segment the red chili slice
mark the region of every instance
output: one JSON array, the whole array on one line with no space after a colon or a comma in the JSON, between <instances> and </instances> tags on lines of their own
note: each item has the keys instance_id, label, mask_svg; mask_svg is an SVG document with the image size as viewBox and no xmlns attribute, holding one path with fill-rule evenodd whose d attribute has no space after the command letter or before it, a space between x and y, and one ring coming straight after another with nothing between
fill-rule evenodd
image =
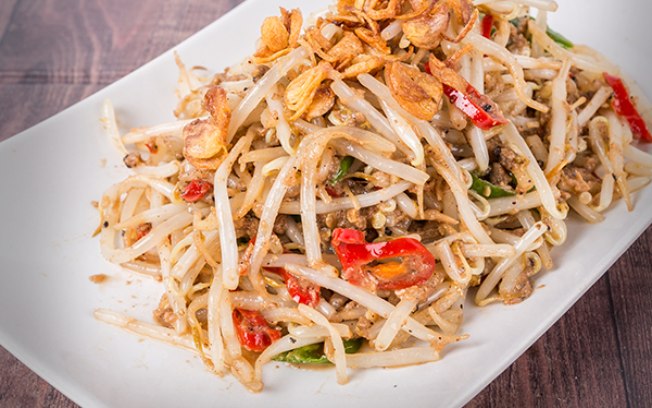
<instances>
[{"instance_id":1,"label":"red chili slice","mask_svg":"<svg viewBox=\"0 0 652 408\"><path fill-rule=\"evenodd\" d=\"M232 313L233 321L237 336L240 343L244 348L254 352L262 352L273 343L281 337L281 332L271 327L260 312L235 308Z\"/></svg>"},{"instance_id":2,"label":"red chili slice","mask_svg":"<svg viewBox=\"0 0 652 408\"><path fill-rule=\"evenodd\" d=\"M445 84L443 84L444 92L452 104L462 111L477 127L483 130L488 130L496 126L506 124L507 120L503 116L498 107L493 101L486 96L478 92L472 85L468 84L464 93Z\"/></svg>"},{"instance_id":3,"label":"red chili slice","mask_svg":"<svg viewBox=\"0 0 652 408\"><path fill-rule=\"evenodd\" d=\"M158 147L155 142L151 141L144 144L150 153L151 154L156 154L158 151Z\"/></svg>"},{"instance_id":4,"label":"red chili slice","mask_svg":"<svg viewBox=\"0 0 652 408\"><path fill-rule=\"evenodd\" d=\"M368 243L364 240L364 232L353 229L339 229L334 229L331 243L342 265L342 277L354 284L372 289L393 290L403 289L412 286L422 284L432 276L435 266L435 257L418 241L411 238L400 238L384 242ZM375 261L386 260L391 258L402 258L401 262L391 261L373 266L368 265Z\"/></svg>"},{"instance_id":5,"label":"red chili slice","mask_svg":"<svg viewBox=\"0 0 652 408\"><path fill-rule=\"evenodd\" d=\"M181 194L181 198L187 202L192 203L196 202L200 200L206 196L213 188L212 183L199 179L195 179L190 182L185 188Z\"/></svg>"},{"instance_id":6,"label":"red chili slice","mask_svg":"<svg viewBox=\"0 0 652 408\"><path fill-rule=\"evenodd\" d=\"M276 267L265 267L266 270L278 274L284 278L288 292L294 301L298 303L307 305L312 307L316 307L320 300L320 287L311 283L304 279L295 276L287 272L284 268Z\"/></svg>"},{"instance_id":7,"label":"red chili slice","mask_svg":"<svg viewBox=\"0 0 652 408\"><path fill-rule=\"evenodd\" d=\"M473 86L460 77L460 81L466 83L466 88L463 92L444 83L443 88L445 94L449 99L451 103L463 112L466 116L470 118L474 125L483 130L488 130L496 126L508 123L507 119L502 114L496 103L486 96L477 91ZM432 71L429 63L426 63L424 69L426 73L432 75Z\"/></svg>"},{"instance_id":8,"label":"red chili slice","mask_svg":"<svg viewBox=\"0 0 652 408\"><path fill-rule=\"evenodd\" d=\"M144 237L145 236L150 232L152 228L152 224L150 223L143 223L136 227L136 239L137 241Z\"/></svg>"},{"instance_id":9,"label":"red chili slice","mask_svg":"<svg viewBox=\"0 0 652 408\"><path fill-rule=\"evenodd\" d=\"M627 121L633 134L642 141L647 142L652 142L652 135L648 129L645 122L636 108L633 103L629 93L621 78L609 74L605 72L603 75L605 80L614 91L614 97L612 101L612 107L617 114Z\"/></svg>"},{"instance_id":10,"label":"red chili slice","mask_svg":"<svg viewBox=\"0 0 652 408\"><path fill-rule=\"evenodd\" d=\"M489 14L487 14L483 17L482 21L481 26L482 35L487 38L491 40L491 34L493 26L494 19L493 15Z\"/></svg>"}]
</instances>

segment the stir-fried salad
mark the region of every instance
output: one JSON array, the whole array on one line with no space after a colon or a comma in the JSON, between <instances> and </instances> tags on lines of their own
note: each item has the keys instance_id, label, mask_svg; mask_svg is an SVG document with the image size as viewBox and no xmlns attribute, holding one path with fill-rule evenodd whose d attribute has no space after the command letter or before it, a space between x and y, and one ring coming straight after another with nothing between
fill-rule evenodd
<instances>
[{"instance_id":1,"label":"stir-fried salad","mask_svg":"<svg viewBox=\"0 0 652 408\"><path fill-rule=\"evenodd\" d=\"M345 383L352 368L401 366L438 360L444 348L467 337L461 333L464 300L471 297L479 307L494 302L517 303L532 295L534 275L553 266L552 250L566 241L566 220L571 209L589 222L598 222L620 197L631 210L633 194L652 179L652 158L635 145L652 140L646 124L651 108L610 62L588 47L576 45L547 26L547 13L558 8L551 0L342 0L308 25L299 10L285 10L263 21L258 51L244 62L212 76L204 68L188 68L179 60L177 121L119 133L111 104L104 105L104 124L134 175L108 189L99 204L101 252L109 261L161 281L162 297L151 324L109 310L96 310L96 318L197 352L210 370L220 375L230 372L253 392L263 388L263 365L272 360L296 364L335 364L338 382Z\"/></svg>"}]
</instances>

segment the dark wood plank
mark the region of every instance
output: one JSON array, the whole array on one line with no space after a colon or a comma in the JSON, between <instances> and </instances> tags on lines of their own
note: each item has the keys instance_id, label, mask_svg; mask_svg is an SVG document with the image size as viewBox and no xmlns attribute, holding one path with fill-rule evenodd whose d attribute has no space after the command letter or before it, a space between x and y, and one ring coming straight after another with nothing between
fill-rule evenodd
<instances>
[{"instance_id":1,"label":"dark wood plank","mask_svg":"<svg viewBox=\"0 0 652 408\"><path fill-rule=\"evenodd\" d=\"M635 407L648 407L652 405L652 344L650 340L652 333L652 282L650 275L652 268L652 234L649 232L639 239L625 255L614 265L614 273L609 274L609 279L614 310L614 321L618 330L618 337L620 348L623 358L623 366L630 406Z\"/></svg>"},{"instance_id":2,"label":"dark wood plank","mask_svg":"<svg viewBox=\"0 0 652 408\"><path fill-rule=\"evenodd\" d=\"M71 401L30 370L11 355L4 348L0 347L0 365L2 374L0 378L0 406L5 407L46 407L69 408L78 406Z\"/></svg>"},{"instance_id":3,"label":"dark wood plank","mask_svg":"<svg viewBox=\"0 0 652 408\"><path fill-rule=\"evenodd\" d=\"M5 0L0 8L0 43L7 29L9 21L12 19L13 14L17 0Z\"/></svg>"},{"instance_id":4,"label":"dark wood plank","mask_svg":"<svg viewBox=\"0 0 652 408\"><path fill-rule=\"evenodd\" d=\"M467 407L500 406L509 402L509 406L538 407L548 407L557 405L565 407L612 407L625 406L627 402L626 388L622 377L620 356L615 327L612 320L608 276L605 276L594 285L585 296L536 343L509 368L475 398ZM618 273L616 269L609 274Z\"/></svg>"},{"instance_id":5,"label":"dark wood plank","mask_svg":"<svg viewBox=\"0 0 652 408\"><path fill-rule=\"evenodd\" d=\"M0 123L0 140L33 125L117 79L184 39L234 6L239 0L204 1L200 0L146 0L142 2L87 0L2 0L0 4L0 109L3 119ZM651 282L647 275L652 267L652 230L648 230L612 269L546 334L509 368L471 402L468 407L501 406L642 406L652 406L652 385L649 378L652 367L652 308ZM0 406L71 407L76 406L0 347Z\"/></svg>"},{"instance_id":6,"label":"dark wood plank","mask_svg":"<svg viewBox=\"0 0 652 408\"><path fill-rule=\"evenodd\" d=\"M6 84L0 83L0 111L3 117L12 119L0 121L0 141L32 126L90 95L100 89L103 85L93 84L50 84L46 85L24 84ZM29 109L24 108L29 105Z\"/></svg>"},{"instance_id":7,"label":"dark wood plank","mask_svg":"<svg viewBox=\"0 0 652 408\"><path fill-rule=\"evenodd\" d=\"M147 1L135 2L128 0L110 1L94 0L78 1L44 0L25 0L17 3L3 41L0 45L0 83L95 83L108 84L116 80L175 45L237 5L242 0L214 1ZM3 4L1 9L9 9L8 5Z\"/></svg>"}]
</instances>

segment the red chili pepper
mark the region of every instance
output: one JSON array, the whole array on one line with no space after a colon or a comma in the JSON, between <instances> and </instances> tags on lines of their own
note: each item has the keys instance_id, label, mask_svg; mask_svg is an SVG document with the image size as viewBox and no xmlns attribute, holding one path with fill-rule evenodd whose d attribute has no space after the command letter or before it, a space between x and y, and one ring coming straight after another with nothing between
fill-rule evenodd
<instances>
[{"instance_id":1,"label":"red chili pepper","mask_svg":"<svg viewBox=\"0 0 652 408\"><path fill-rule=\"evenodd\" d=\"M462 111L479 128L483 130L488 130L496 126L505 124L508 122L501 113L499 107L487 96L480 93L470 84L460 77L460 81L466 82L466 88L464 92L458 90L446 84L442 84L444 92L452 104ZM426 63L424 69L426 73L432 75L432 71L429 63Z\"/></svg>"},{"instance_id":2,"label":"red chili pepper","mask_svg":"<svg viewBox=\"0 0 652 408\"><path fill-rule=\"evenodd\" d=\"M628 91L621 78L609 74L605 72L603 75L605 80L614 91L614 97L612 101L612 107L616 113L627 121L634 135L643 141L648 142L652 142L652 135L648 129L645 122L634 105Z\"/></svg>"},{"instance_id":3,"label":"red chili pepper","mask_svg":"<svg viewBox=\"0 0 652 408\"><path fill-rule=\"evenodd\" d=\"M256 352L261 352L281 337L281 332L271 327L260 312L235 308L232 314L234 325L238 339L242 346L251 351Z\"/></svg>"},{"instance_id":4,"label":"red chili pepper","mask_svg":"<svg viewBox=\"0 0 652 408\"><path fill-rule=\"evenodd\" d=\"M203 198L212 190L213 186L211 183L200 179L195 179L190 182L185 188L181 194L181 198L187 202L192 203L196 202Z\"/></svg>"},{"instance_id":5,"label":"red chili pepper","mask_svg":"<svg viewBox=\"0 0 652 408\"><path fill-rule=\"evenodd\" d=\"M150 223L143 223L136 227L136 239L137 241L144 237L145 236L150 232L152 228L152 224Z\"/></svg>"},{"instance_id":6,"label":"red chili pepper","mask_svg":"<svg viewBox=\"0 0 652 408\"><path fill-rule=\"evenodd\" d=\"M342 196L336 189L328 185L326 185L325 188L326 192L332 197L338 198Z\"/></svg>"},{"instance_id":7,"label":"red chili pepper","mask_svg":"<svg viewBox=\"0 0 652 408\"><path fill-rule=\"evenodd\" d=\"M482 21L481 26L482 35L487 38L490 39L493 26L494 19L493 15L489 14L487 14L483 17Z\"/></svg>"},{"instance_id":8,"label":"red chili pepper","mask_svg":"<svg viewBox=\"0 0 652 408\"><path fill-rule=\"evenodd\" d=\"M464 93L447 85L443 85L444 92L452 104L462 111L466 116L470 118L477 127L483 130L488 130L496 126L506 124L507 120L503 116L498 107L493 101L486 96L479 93L472 85L468 84Z\"/></svg>"},{"instance_id":9,"label":"red chili pepper","mask_svg":"<svg viewBox=\"0 0 652 408\"><path fill-rule=\"evenodd\" d=\"M320 300L320 287L311 283L304 279L295 276L287 272L284 268L276 267L265 267L266 270L278 274L284 278L288 292L294 301L298 303L307 305L312 307L316 307Z\"/></svg>"},{"instance_id":10,"label":"red chili pepper","mask_svg":"<svg viewBox=\"0 0 652 408\"><path fill-rule=\"evenodd\" d=\"M158 151L158 146L154 143L156 142L146 142L145 145L150 153L152 154L156 154Z\"/></svg>"},{"instance_id":11,"label":"red chili pepper","mask_svg":"<svg viewBox=\"0 0 652 408\"><path fill-rule=\"evenodd\" d=\"M353 229L339 229L334 229L331 243L342 265L342 276L352 283L360 286L385 290L397 290L424 283L432 276L435 266L435 257L418 241L411 238L400 238L384 242L368 243L364 240L364 232ZM375 261L402 257L402 262L391 261L373 266L368 265Z\"/></svg>"}]
</instances>

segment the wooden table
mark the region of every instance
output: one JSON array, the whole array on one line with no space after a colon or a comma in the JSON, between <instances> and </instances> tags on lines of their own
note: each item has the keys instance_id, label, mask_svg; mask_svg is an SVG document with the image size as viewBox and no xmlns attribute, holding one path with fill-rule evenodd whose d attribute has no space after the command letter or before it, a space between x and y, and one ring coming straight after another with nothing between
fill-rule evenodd
<instances>
[{"instance_id":1,"label":"wooden table","mask_svg":"<svg viewBox=\"0 0 652 408\"><path fill-rule=\"evenodd\" d=\"M0 141L37 123L122 77L216 19L237 4L241 0L145 0L136 2L128 0L1 0L0 6ZM593 288L544 336L467 406L473 407L494 406L529 406L591 407L652 406L652 278L652 228L648 230ZM5 350L0 347L0 406L75 407L73 403L26 367Z\"/></svg>"}]
</instances>

